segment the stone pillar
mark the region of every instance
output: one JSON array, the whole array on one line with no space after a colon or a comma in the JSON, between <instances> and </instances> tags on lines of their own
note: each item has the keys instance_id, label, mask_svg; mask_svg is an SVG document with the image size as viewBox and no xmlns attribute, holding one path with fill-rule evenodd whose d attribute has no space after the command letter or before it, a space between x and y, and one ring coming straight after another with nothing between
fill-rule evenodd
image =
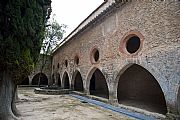
<instances>
[{"instance_id":1,"label":"stone pillar","mask_svg":"<svg viewBox=\"0 0 180 120\"><path fill-rule=\"evenodd\" d=\"M110 104L115 105L118 103L117 94L117 90L115 86L115 84L110 81L109 88L109 100Z\"/></svg>"},{"instance_id":2,"label":"stone pillar","mask_svg":"<svg viewBox=\"0 0 180 120\"><path fill-rule=\"evenodd\" d=\"M83 80L84 92L85 95L90 95L89 86L88 82L87 84L88 81L86 79L82 78Z\"/></svg>"},{"instance_id":3,"label":"stone pillar","mask_svg":"<svg viewBox=\"0 0 180 120\"><path fill-rule=\"evenodd\" d=\"M29 85L32 85L32 80L34 75L32 74L28 76L29 80Z\"/></svg>"},{"instance_id":4,"label":"stone pillar","mask_svg":"<svg viewBox=\"0 0 180 120\"><path fill-rule=\"evenodd\" d=\"M48 85L52 85L53 84L51 74L47 74L48 81Z\"/></svg>"},{"instance_id":5,"label":"stone pillar","mask_svg":"<svg viewBox=\"0 0 180 120\"><path fill-rule=\"evenodd\" d=\"M167 115L167 119L178 120L180 120L180 111L178 107L180 106L178 106L180 103L180 97L179 99L180 95L179 96L180 92L179 94L180 89L178 92L179 86L180 85L170 84L168 91L168 95L167 106L167 112L168 110L166 117ZM177 89L177 93L176 91Z\"/></svg>"}]
</instances>

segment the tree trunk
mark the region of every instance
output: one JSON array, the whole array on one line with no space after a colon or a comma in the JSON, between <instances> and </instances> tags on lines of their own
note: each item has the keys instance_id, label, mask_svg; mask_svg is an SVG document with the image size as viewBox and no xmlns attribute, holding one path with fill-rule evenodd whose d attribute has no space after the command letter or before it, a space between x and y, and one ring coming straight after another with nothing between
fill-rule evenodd
<instances>
[{"instance_id":1,"label":"tree trunk","mask_svg":"<svg viewBox=\"0 0 180 120\"><path fill-rule=\"evenodd\" d=\"M3 71L5 72L0 73L0 120L18 120L18 118L13 114L12 107L13 100L15 92L14 89L15 91L14 87L15 89L15 84L13 80L12 79L11 75L7 72Z\"/></svg>"},{"instance_id":2,"label":"tree trunk","mask_svg":"<svg viewBox=\"0 0 180 120\"><path fill-rule=\"evenodd\" d=\"M18 94L18 86L16 84L15 91L15 101L16 103L19 99Z\"/></svg>"},{"instance_id":3,"label":"tree trunk","mask_svg":"<svg viewBox=\"0 0 180 120\"><path fill-rule=\"evenodd\" d=\"M15 93L14 93L12 102L11 107L12 107L12 111L14 114L14 115L18 117L19 115L20 117L20 112L18 111L16 107L16 103L18 100L17 86L16 84L14 88Z\"/></svg>"}]
</instances>

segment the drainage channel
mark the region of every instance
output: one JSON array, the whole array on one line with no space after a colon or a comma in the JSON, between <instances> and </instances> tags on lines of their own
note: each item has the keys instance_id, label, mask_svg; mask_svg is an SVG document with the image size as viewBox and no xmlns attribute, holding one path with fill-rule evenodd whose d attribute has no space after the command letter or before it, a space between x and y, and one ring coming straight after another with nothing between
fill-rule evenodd
<instances>
[{"instance_id":1,"label":"drainage channel","mask_svg":"<svg viewBox=\"0 0 180 120\"><path fill-rule=\"evenodd\" d=\"M69 95L78 99L81 100L81 101L87 103L85 102L99 106L103 108L108 109L121 114L125 114L124 115L129 117L133 119L142 120L156 120L157 118L152 116L148 116L140 113L134 112L129 111L125 109L113 106L99 101L90 99L85 97L73 94L69 94Z\"/></svg>"}]
</instances>

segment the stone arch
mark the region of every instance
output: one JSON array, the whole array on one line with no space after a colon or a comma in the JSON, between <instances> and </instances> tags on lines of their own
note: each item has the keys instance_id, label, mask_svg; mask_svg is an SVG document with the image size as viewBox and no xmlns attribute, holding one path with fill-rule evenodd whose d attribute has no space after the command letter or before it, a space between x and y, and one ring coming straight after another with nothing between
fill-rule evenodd
<instances>
[{"instance_id":1,"label":"stone arch","mask_svg":"<svg viewBox=\"0 0 180 120\"><path fill-rule=\"evenodd\" d=\"M145 109L152 112L156 112L161 114L165 114L167 113L167 109L166 102L163 91L162 91L161 87L158 82L155 78L148 70L141 66L137 64L129 64L119 72L118 78L119 78L117 89L117 95L118 101L120 104L124 104L126 105L140 108Z\"/></svg>"},{"instance_id":2,"label":"stone arch","mask_svg":"<svg viewBox=\"0 0 180 120\"><path fill-rule=\"evenodd\" d=\"M102 97L108 99L109 99L109 90L108 85L105 78L104 74L99 70L101 69L99 69L95 67L95 68L92 69L89 73L87 77L87 88L90 94L93 95L100 97Z\"/></svg>"},{"instance_id":3,"label":"stone arch","mask_svg":"<svg viewBox=\"0 0 180 120\"><path fill-rule=\"evenodd\" d=\"M155 69L157 68L152 65L152 64L150 65L145 62L141 62L141 65L140 63L139 65L140 61L137 59L136 58L133 62L131 61L125 61L118 65L117 68L114 73L114 76L116 76L114 80L116 80L113 83L114 88L117 88L118 86L119 79L123 72L132 65L135 64L142 66L144 68L150 72L155 78L161 87L162 90L164 94L167 105L168 105L168 93L169 95L167 85L166 81L167 82L168 80L163 76L162 75L158 69ZM117 93L117 89L114 89L113 93L114 97L115 97Z\"/></svg>"},{"instance_id":4,"label":"stone arch","mask_svg":"<svg viewBox=\"0 0 180 120\"><path fill-rule=\"evenodd\" d=\"M65 71L62 78L62 84L64 89L70 89L70 81L68 73Z\"/></svg>"},{"instance_id":5,"label":"stone arch","mask_svg":"<svg viewBox=\"0 0 180 120\"><path fill-rule=\"evenodd\" d=\"M48 80L47 76L43 73L38 73L33 77L32 81L32 85L38 85L39 79L40 77L40 85L48 85Z\"/></svg>"},{"instance_id":6,"label":"stone arch","mask_svg":"<svg viewBox=\"0 0 180 120\"><path fill-rule=\"evenodd\" d=\"M74 74L73 72L72 80L72 84L73 88L75 91L79 91L83 92L84 90L83 82L81 74L78 70L75 70Z\"/></svg>"},{"instance_id":7,"label":"stone arch","mask_svg":"<svg viewBox=\"0 0 180 120\"><path fill-rule=\"evenodd\" d=\"M20 84L21 85L29 85L29 77L28 76L24 79L23 80Z\"/></svg>"},{"instance_id":8,"label":"stone arch","mask_svg":"<svg viewBox=\"0 0 180 120\"><path fill-rule=\"evenodd\" d=\"M90 80L95 70L99 68L96 67L92 67L94 68L91 68L87 75L86 80L86 88L88 91L89 93L89 90Z\"/></svg>"}]
</instances>

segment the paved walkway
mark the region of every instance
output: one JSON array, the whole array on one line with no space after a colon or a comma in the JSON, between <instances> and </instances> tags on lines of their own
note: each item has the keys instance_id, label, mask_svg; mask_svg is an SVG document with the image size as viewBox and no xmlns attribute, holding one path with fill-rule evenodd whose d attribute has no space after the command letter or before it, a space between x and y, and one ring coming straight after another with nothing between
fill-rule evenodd
<instances>
[{"instance_id":1,"label":"paved walkway","mask_svg":"<svg viewBox=\"0 0 180 120\"><path fill-rule=\"evenodd\" d=\"M23 120L130 120L132 119L122 114L117 113L107 109L105 109L96 105L90 104L77 99L78 98L73 97L69 95L48 95L34 94L33 89L34 88L19 88L18 91L20 100L17 104L17 107L20 111L22 115L20 118Z\"/></svg>"}]
</instances>

